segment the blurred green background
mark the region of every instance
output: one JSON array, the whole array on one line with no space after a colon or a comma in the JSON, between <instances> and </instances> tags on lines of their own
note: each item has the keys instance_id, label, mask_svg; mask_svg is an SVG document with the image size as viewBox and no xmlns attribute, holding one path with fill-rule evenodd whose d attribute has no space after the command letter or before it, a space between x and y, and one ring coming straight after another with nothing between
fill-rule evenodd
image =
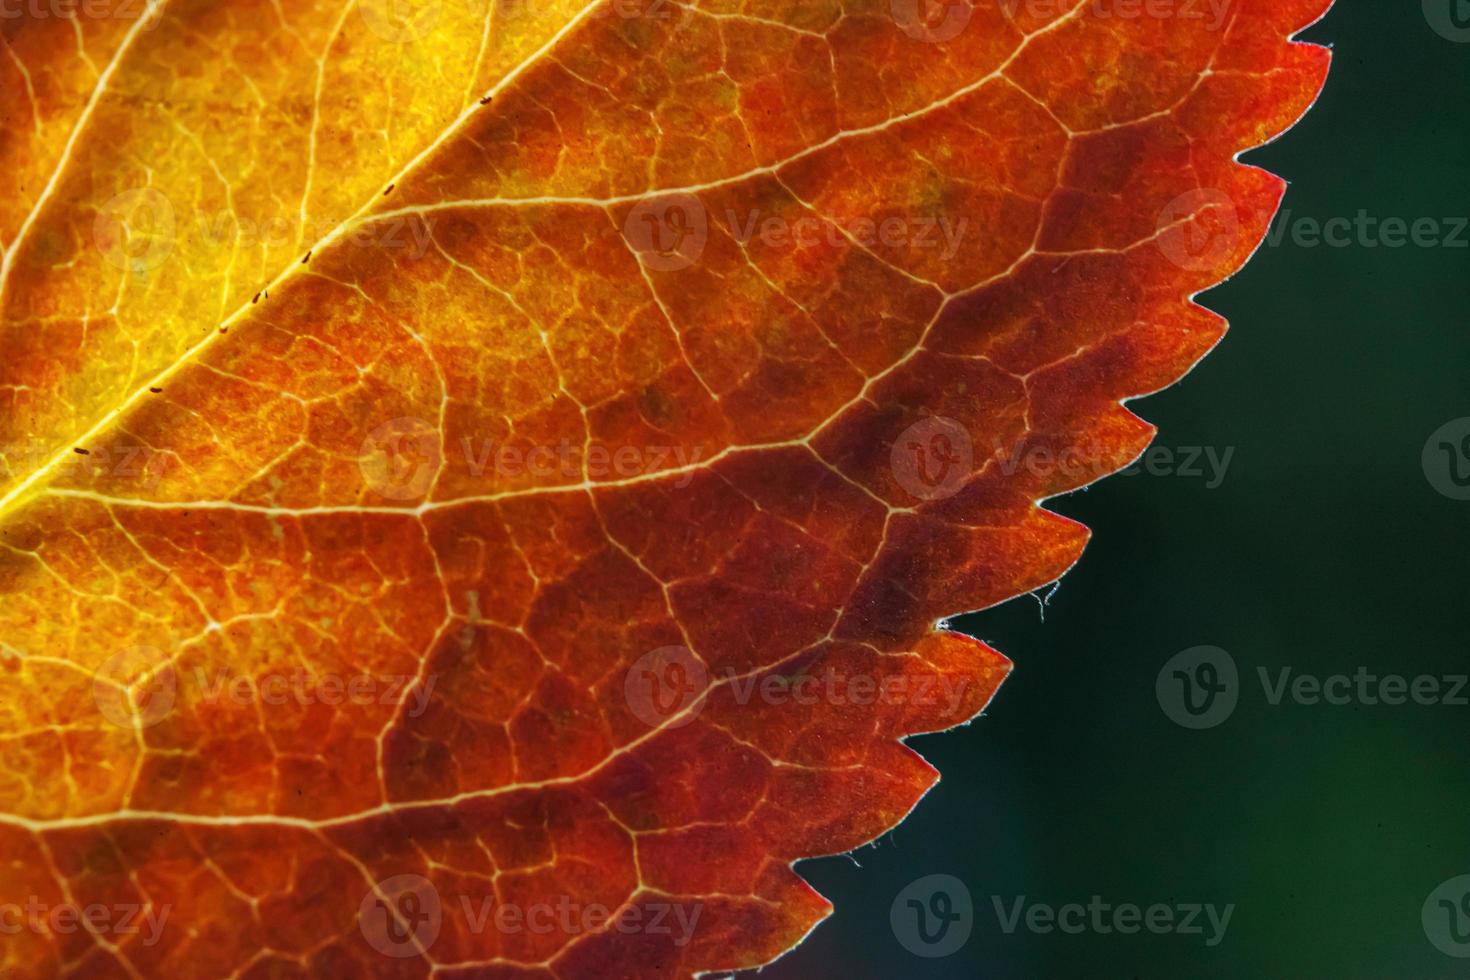
<instances>
[{"instance_id":1,"label":"blurred green background","mask_svg":"<svg viewBox=\"0 0 1470 980\"><path fill-rule=\"evenodd\" d=\"M1421 908L1440 883L1470 871L1470 706L1270 704L1256 670L1310 674L1450 675L1468 672L1470 505L1435 491L1420 460L1430 434L1470 411L1470 230L1459 233L1460 247L1304 247L1290 234L1259 253L1243 274L1201 300L1233 322L1228 339L1184 384L1131 407L1160 427L1158 446L1235 448L1223 483L1181 474L1114 478L1049 506L1094 528L1094 543L1045 608L1028 596L957 623L1014 658L1018 666L985 717L965 729L912 742L946 777L907 822L873 847L799 868L839 909L800 949L760 975L767 978L1305 978L1417 980L1470 976L1470 962L1438 951L1421 923ZM1445 236L1470 205L1470 2L1452 0L1345 0L1305 37L1336 48L1334 70L1318 107L1284 139L1246 158L1290 179L1289 219L1434 218ZM1003 932L993 905L1027 903L1208 903L1237 906L1222 941L1208 948L1205 935ZM1199 732L1175 725L1159 706L1154 679L1173 655L1204 643L1226 649L1240 668L1239 706L1223 725ZM972 895L973 931L960 950L939 959L910 954L890 924L890 905L907 884L932 873L957 876ZM1430 26L1456 23L1467 25L1456 42Z\"/></svg>"}]
</instances>

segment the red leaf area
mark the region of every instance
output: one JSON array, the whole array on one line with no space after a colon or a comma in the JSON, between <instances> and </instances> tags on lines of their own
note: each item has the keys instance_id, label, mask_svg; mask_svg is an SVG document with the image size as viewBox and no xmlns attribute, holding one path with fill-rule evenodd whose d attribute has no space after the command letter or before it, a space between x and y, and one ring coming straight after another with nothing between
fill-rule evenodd
<instances>
[{"instance_id":1,"label":"red leaf area","mask_svg":"<svg viewBox=\"0 0 1470 980\"><path fill-rule=\"evenodd\" d=\"M75 425L93 455L139 441L179 461L155 481L94 469L5 473L16 487L0 511L0 664L10 681L0 713L8 773L0 777L0 902L25 926L5 936L0 972L9 977L282 977L669 978L762 965L793 946L831 910L791 865L861 846L896 826L939 777L901 739L962 724L983 709L1011 665L987 646L934 624L1053 582L1077 560L1089 532L1038 504L1129 464L1154 433L1121 403L1175 382L1221 338L1225 324L1190 299L1240 268L1266 232L1284 184L1235 158L1291 126L1322 86L1328 53L1288 39L1323 13L1328 0L1234 0L1223 17L1127 16L1099 2L951 4L924 20L902 1L712 0L625 17L594 3L431 144L354 227L423 221L433 240L420 255L333 238L285 271L219 333L212 318L158 363L168 380ZM133 40L116 76L166 62L167 46L223 29L201 5L181 4ZM82 359L27 350L4 370L13 390L54 391ZM59 261L17 260L6 300L40 311ZM54 55L72 25L39 24L6 40L20 64ZM1006 466L1039 455L1085 459L1083 467ZM571 468L525 466L539 448L572 458ZM322 677L372 680L357 691L327 696ZM239 33L269 5L237 3ZM222 74L221 99L247 99L246 87ZM614 463L629 448L641 464L631 476ZM483 440L515 452L485 464Z\"/></svg>"}]
</instances>

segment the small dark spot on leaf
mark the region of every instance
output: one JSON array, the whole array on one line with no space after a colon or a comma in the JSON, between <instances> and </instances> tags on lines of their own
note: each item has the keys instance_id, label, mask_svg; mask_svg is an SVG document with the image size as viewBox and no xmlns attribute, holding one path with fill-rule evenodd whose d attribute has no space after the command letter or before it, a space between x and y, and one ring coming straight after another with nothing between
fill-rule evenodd
<instances>
[{"instance_id":1,"label":"small dark spot on leaf","mask_svg":"<svg viewBox=\"0 0 1470 980\"><path fill-rule=\"evenodd\" d=\"M90 455L90 452L88 450L81 448L74 448L74 453L81 455Z\"/></svg>"},{"instance_id":2,"label":"small dark spot on leaf","mask_svg":"<svg viewBox=\"0 0 1470 980\"><path fill-rule=\"evenodd\" d=\"M160 393L164 390L159 387L150 387L150 392L155 394Z\"/></svg>"}]
</instances>

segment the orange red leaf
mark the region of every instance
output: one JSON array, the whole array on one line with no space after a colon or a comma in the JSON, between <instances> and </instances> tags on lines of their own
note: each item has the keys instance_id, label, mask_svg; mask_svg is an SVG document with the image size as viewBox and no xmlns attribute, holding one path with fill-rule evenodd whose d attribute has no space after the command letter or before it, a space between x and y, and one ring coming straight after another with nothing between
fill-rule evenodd
<instances>
[{"instance_id":1,"label":"orange red leaf","mask_svg":"<svg viewBox=\"0 0 1470 980\"><path fill-rule=\"evenodd\" d=\"M791 863L856 847L895 826L938 777L901 739L973 719L1010 667L989 647L934 624L1056 580L1077 559L1088 532L1039 504L1128 464L1153 434L1122 402L1173 383L1220 338L1224 324L1190 299L1242 266L1274 214L1283 183L1236 158L1289 127L1323 84L1327 52L1290 41L1327 0L1232 0L1208 16L1096 3L753 0L448 3L99 0L84 13L3 21L0 154L18 188L0 206L0 664L8 681L0 701L0 905L6 975L668 977L757 966L788 950L829 911Z\"/></svg>"}]
</instances>

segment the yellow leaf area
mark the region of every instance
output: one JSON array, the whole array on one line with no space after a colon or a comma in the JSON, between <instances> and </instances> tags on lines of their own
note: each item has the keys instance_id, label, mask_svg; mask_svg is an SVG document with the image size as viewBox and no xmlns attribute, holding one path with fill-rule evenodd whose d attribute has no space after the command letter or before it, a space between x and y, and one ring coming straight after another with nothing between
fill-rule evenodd
<instances>
[{"instance_id":1,"label":"yellow leaf area","mask_svg":"<svg viewBox=\"0 0 1470 980\"><path fill-rule=\"evenodd\" d=\"M1322 12L1326 0L1232 0L1218 16L1120 16L1095 2L850 0L352 0L84 0L0 21L0 162L11 181L0 211L0 493L0 973L16 978L288 976L673 977L762 965L796 943L830 910L791 863L856 847L895 826L938 777L901 739L973 719L1006 676L1004 657L935 623L1056 580L1077 559L1088 532L1039 505L1128 464L1153 435L1121 402L1174 382L1222 336L1223 324L1190 300L1240 267L1265 232L1283 185L1235 157L1288 128L1320 90L1327 53L1288 39Z\"/></svg>"}]
</instances>

